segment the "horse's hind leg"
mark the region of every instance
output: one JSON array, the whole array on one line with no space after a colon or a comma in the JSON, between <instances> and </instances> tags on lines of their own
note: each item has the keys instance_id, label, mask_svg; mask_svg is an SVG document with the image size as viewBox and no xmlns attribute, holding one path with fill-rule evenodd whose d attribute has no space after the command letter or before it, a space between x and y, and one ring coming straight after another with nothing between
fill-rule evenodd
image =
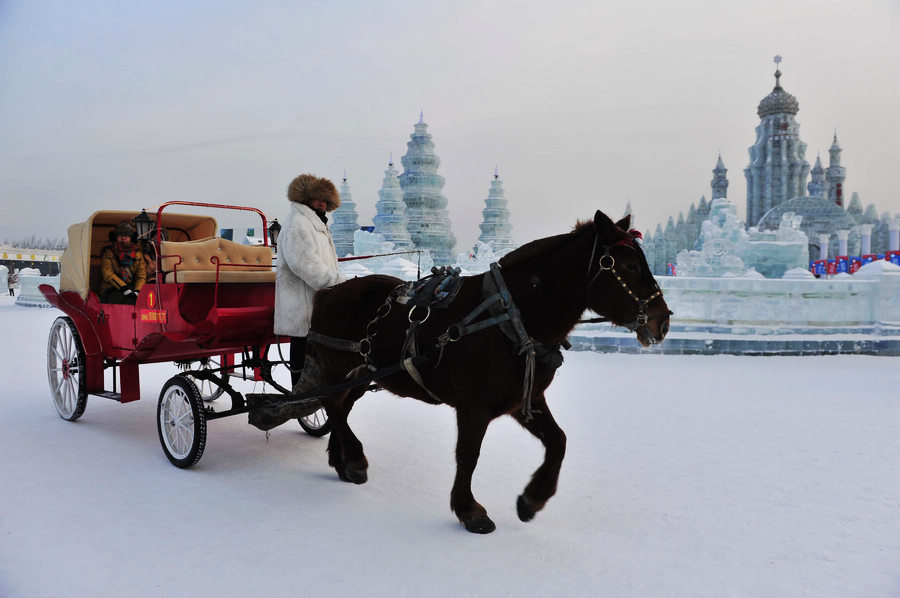
<instances>
[{"instance_id":1,"label":"horse's hind leg","mask_svg":"<svg viewBox=\"0 0 900 598\"><path fill-rule=\"evenodd\" d=\"M324 406L332 426L328 447L329 465L335 469L340 479L352 483L361 484L367 481L368 462L364 454L362 444L354 434L348 424L347 419L354 403L366 392L366 385L337 395L333 395L325 399Z\"/></svg>"},{"instance_id":2,"label":"horse's hind leg","mask_svg":"<svg viewBox=\"0 0 900 598\"><path fill-rule=\"evenodd\" d=\"M489 413L478 411L464 410L457 407L458 438L456 451L457 467L456 475L451 493L451 508L468 531L475 533L490 533L497 527L487 515L486 509L475 500L471 487L472 478L479 457L483 439L491 417Z\"/></svg>"},{"instance_id":3,"label":"horse's hind leg","mask_svg":"<svg viewBox=\"0 0 900 598\"><path fill-rule=\"evenodd\" d=\"M557 424L549 410L542 395L535 397L533 419L527 422L524 415L517 411L513 416L518 422L541 441L545 448L545 457L543 462L533 475L531 480L517 500L517 512L521 521L530 521L534 516L556 492L559 473L566 449L566 435Z\"/></svg>"}]
</instances>

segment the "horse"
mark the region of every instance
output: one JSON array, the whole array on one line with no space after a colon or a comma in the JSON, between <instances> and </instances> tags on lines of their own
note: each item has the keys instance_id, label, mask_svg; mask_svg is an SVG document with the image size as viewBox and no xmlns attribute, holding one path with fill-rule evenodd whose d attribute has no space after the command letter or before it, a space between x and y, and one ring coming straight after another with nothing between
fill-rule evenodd
<instances>
[{"instance_id":1,"label":"horse","mask_svg":"<svg viewBox=\"0 0 900 598\"><path fill-rule=\"evenodd\" d=\"M294 392L334 385L365 375L369 371L404 359L404 369L379 379L377 385L396 395L455 407L458 429L456 452L457 469L450 496L450 507L467 531L488 534L496 528L483 506L473 497L471 482L489 422L508 414L544 444L544 459L517 500L518 519L529 522L556 492L558 477L566 448L566 435L555 422L544 395L562 361L560 347L587 308L617 325L630 327L643 347L661 342L667 334L671 314L636 239L641 235L629 229L630 215L615 223L598 209L592 221L578 222L571 232L532 241L502 257L489 273L462 277L455 299L442 309L403 306L395 301L405 281L385 275L363 276L317 292L314 301L306 364ZM329 463L341 480L358 484L366 483L368 464L362 445L346 421L354 404L370 388L367 384L334 393L321 399L332 427L327 449Z\"/></svg>"}]
</instances>

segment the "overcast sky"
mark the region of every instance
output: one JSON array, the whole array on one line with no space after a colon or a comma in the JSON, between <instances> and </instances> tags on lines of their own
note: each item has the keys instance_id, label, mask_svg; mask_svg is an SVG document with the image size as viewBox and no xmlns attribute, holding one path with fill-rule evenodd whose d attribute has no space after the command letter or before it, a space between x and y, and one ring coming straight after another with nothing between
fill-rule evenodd
<instances>
[{"instance_id":1,"label":"overcast sky","mask_svg":"<svg viewBox=\"0 0 900 598\"><path fill-rule=\"evenodd\" d=\"M900 8L898 0L709 2L487 1L157 2L0 0L0 239L33 232L62 237L67 226L100 209L140 209L173 199L250 204L277 218L286 215L285 188L295 175L308 171L339 181L346 170L362 224L370 224L390 153L398 165L421 110L435 143L459 250L474 243L495 166L500 169L518 243L564 231L599 208L618 218L630 200L640 229L651 230L706 195L719 151L728 170L729 194L743 217L746 197L745 169L758 122L756 106L774 85L772 56L782 55L782 86L800 100L799 120L809 163L826 154L836 128L847 172L845 188L883 211L900 212L897 170L900 157Z\"/></svg>"}]
</instances>

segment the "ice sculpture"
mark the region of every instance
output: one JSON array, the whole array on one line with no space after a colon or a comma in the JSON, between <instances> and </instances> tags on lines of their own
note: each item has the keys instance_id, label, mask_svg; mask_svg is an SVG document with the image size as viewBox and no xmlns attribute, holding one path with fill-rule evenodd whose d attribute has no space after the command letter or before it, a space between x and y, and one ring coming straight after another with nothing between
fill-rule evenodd
<instances>
[{"instance_id":1,"label":"ice sculpture","mask_svg":"<svg viewBox=\"0 0 900 598\"><path fill-rule=\"evenodd\" d=\"M444 183L444 178L436 173L441 161L435 153L431 135L427 131L427 126L420 113L420 119L414 126L414 130L407 145L407 153L400 159L405 171L398 177L407 211L409 234L416 248L430 251L433 261L440 265L449 265L452 258L456 240L451 230L446 198L441 193Z\"/></svg>"}]
</instances>

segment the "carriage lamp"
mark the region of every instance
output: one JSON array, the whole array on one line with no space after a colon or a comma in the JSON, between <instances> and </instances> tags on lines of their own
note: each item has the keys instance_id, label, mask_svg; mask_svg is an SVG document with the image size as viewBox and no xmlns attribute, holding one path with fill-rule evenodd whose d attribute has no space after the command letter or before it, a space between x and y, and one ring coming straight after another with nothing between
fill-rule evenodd
<instances>
[{"instance_id":1,"label":"carriage lamp","mask_svg":"<svg viewBox=\"0 0 900 598\"><path fill-rule=\"evenodd\" d=\"M154 226L154 222L147 214L145 209L142 209L141 214L134 218L133 221L138 237L139 238L144 238L149 235Z\"/></svg>"},{"instance_id":2,"label":"carriage lamp","mask_svg":"<svg viewBox=\"0 0 900 598\"><path fill-rule=\"evenodd\" d=\"M278 222L276 217L271 223L268 229L271 245L277 249L277 240L279 235L282 228Z\"/></svg>"}]
</instances>

